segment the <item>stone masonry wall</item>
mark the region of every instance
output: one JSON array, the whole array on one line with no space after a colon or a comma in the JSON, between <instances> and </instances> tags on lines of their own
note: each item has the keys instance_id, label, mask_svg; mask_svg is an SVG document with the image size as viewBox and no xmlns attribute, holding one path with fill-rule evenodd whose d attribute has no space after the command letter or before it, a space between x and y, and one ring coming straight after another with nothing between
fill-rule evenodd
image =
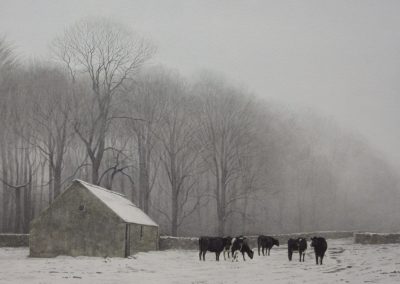
<instances>
[{"instance_id":1,"label":"stone masonry wall","mask_svg":"<svg viewBox=\"0 0 400 284\"><path fill-rule=\"evenodd\" d=\"M0 247L25 247L29 246L29 234L0 234Z\"/></svg>"},{"instance_id":2,"label":"stone masonry wall","mask_svg":"<svg viewBox=\"0 0 400 284\"><path fill-rule=\"evenodd\" d=\"M400 233L381 234L377 233L355 233L354 236L354 243L363 244L385 244L396 243L400 243Z\"/></svg>"}]
</instances>

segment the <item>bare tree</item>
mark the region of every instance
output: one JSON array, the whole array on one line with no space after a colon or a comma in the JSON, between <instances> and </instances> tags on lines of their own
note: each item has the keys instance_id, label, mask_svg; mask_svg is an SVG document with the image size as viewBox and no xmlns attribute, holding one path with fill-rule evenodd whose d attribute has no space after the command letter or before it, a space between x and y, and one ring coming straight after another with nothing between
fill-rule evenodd
<instances>
[{"instance_id":1,"label":"bare tree","mask_svg":"<svg viewBox=\"0 0 400 284\"><path fill-rule=\"evenodd\" d=\"M62 173L64 165L64 160L68 145L71 141L73 137L71 122L71 112L70 93L71 87L66 75L61 70L47 66L41 66L36 62L36 67L32 67L29 73L30 77L29 83L30 87L30 95L33 99L34 104L32 114L32 120L28 123L36 130L33 143L45 157L48 165L49 181L49 203L61 192L62 178Z\"/></svg>"},{"instance_id":2,"label":"bare tree","mask_svg":"<svg viewBox=\"0 0 400 284\"><path fill-rule=\"evenodd\" d=\"M163 168L167 176L168 186L160 185L164 190L170 190L171 202L170 206L171 214L164 214L171 221L171 233L174 237L178 235L178 230L184 220L194 212L199 204L196 198L196 202L190 202L190 198L192 198L195 191L198 173L196 172L200 150L196 138L197 131L193 117L194 111L194 99L187 94L187 88L181 79L172 76L169 81L165 86L165 95L167 98L167 108L163 115L162 121L156 132L156 136L161 143L160 150L160 157L162 161Z\"/></svg>"},{"instance_id":3,"label":"bare tree","mask_svg":"<svg viewBox=\"0 0 400 284\"><path fill-rule=\"evenodd\" d=\"M2 122L0 128L0 150L2 170L1 172L2 178L2 197L1 195L2 203L2 230L7 232L8 228L9 214L11 203L11 193L8 184L10 177L10 170L7 166L9 157L8 146L10 139L9 135L12 130L8 124L10 121L11 111L10 106L12 102L13 93L17 85L16 78L13 73L17 66L17 59L10 44L4 38L0 38L0 119Z\"/></svg>"},{"instance_id":4,"label":"bare tree","mask_svg":"<svg viewBox=\"0 0 400 284\"><path fill-rule=\"evenodd\" d=\"M130 116L139 119L127 120L128 129L132 129L133 133L136 138L137 160L138 168L138 198L139 206L148 214L150 207L150 196L155 184L161 160L155 151L158 141L157 136L158 128L164 117L167 110L167 101L166 90L168 87L168 76L167 71L158 68L148 70L140 75L139 77L130 88L129 99L128 103Z\"/></svg>"},{"instance_id":5,"label":"bare tree","mask_svg":"<svg viewBox=\"0 0 400 284\"><path fill-rule=\"evenodd\" d=\"M211 172L214 177L214 192L213 196L216 200L216 204L218 224L218 234L223 235L225 232L225 225L228 217L235 213L233 205L239 199L248 198L247 191L240 193L235 190L234 181L240 177L241 170L239 160L240 156L244 153L249 144L252 129L250 116L251 110L249 102L242 99L243 95L241 92L234 88L227 86L223 81L207 76L197 84L196 88L199 95L203 101L202 108L199 113L199 133L198 137L203 146L204 150L202 155L206 168Z\"/></svg>"},{"instance_id":6,"label":"bare tree","mask_svg":"<svg viewBox=\"0 0 400 284\"><path fill-rule=\"evenodd\" d=\"M81 21L70 27L58 38L54 41L53 49L58 59L64 63L70 73L72 80L76 82L79 76L88 81L91 90L90 94L86 94L88 107L80 111L87 112L84 116L84 120L77 119L74 127L76 132L85 146L92 165L92 183L99 184L99 171L106 147L106 136L115 115L113 113L115 95L122 91L122 85L153 55L155 48L144 39L136 35L121 25L102 19Z\"/></svg>"}]
</instances>

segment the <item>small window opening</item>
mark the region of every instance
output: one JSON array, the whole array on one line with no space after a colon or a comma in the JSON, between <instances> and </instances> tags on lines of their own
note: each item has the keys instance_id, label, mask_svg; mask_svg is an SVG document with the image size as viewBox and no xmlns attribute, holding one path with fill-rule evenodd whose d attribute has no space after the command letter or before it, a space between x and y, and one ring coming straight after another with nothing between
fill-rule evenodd
<instances>
[{"instance_id":1,"label":"small window opening","mask_svg":"<svg viewBox=\"0 0 400 284\"><path fill-rule=\"evenodd\" d=\"M140 241L142 239L143 235L143 226L141 226L140 229Z\"/></svg>"},{"instance_id":2,"label":"small window opening","mask_svg":"<svg viewBox=\"0 0 400 284\"><path fill-rule=\"evenodd\" d=\"M84 212L85 210L85 205L84 204L80 204L78 208L79 211Z\"/></svg>"}]
</instances>

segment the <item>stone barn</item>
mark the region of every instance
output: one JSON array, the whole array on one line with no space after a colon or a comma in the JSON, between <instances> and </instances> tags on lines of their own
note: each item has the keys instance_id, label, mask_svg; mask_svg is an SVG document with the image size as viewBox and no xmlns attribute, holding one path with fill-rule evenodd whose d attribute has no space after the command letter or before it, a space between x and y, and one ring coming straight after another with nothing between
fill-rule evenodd
<instances>
[{"instance_id":1,"label":"stone barn","mask_svg":"<svg viewBox=\"0 0 400 284\"><path fill-rule=\"evenodd\" d=\"M53 257L57 255L115 257L126 257L140 251L158 250L159 229L157 224L139 208L121 194L80 180L74 180L69 188L57 197L47 209L31 222L30 237L29 235L30 257Z\"/></svg>"}]
</instances>

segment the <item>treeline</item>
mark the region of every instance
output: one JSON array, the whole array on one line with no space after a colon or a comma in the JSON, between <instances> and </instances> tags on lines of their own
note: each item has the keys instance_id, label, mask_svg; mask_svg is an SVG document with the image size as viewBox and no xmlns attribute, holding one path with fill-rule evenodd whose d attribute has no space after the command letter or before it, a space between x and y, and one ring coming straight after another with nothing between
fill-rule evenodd
<instances>
[{"instance_id":1,"label":"treeline","mask_svg":"<svg viewBox=\"0 0 400 284\"><path fill-rule=\"evenodd\" d=\"M52 44L53 62L21 63L5 40L0 41L0 172L1 232L28 232L30 221L52 202L76 177L123 193L158 222L164 234L181 235L254 233L259 232L274 233L313 230L355 229L364 230L391 230L399 228L400 222L391 217L399 213L399 190L398 179L389 166L364 143L339 129L330 121L309 113L297 114L282 107L260 101L243 89L211 73L203 73L195 78L185 78L178 73L167 68L148 64L156 50L151 43L117 24L102 20L84 20L65 30Z\"/></svg>"}]
</instances>

